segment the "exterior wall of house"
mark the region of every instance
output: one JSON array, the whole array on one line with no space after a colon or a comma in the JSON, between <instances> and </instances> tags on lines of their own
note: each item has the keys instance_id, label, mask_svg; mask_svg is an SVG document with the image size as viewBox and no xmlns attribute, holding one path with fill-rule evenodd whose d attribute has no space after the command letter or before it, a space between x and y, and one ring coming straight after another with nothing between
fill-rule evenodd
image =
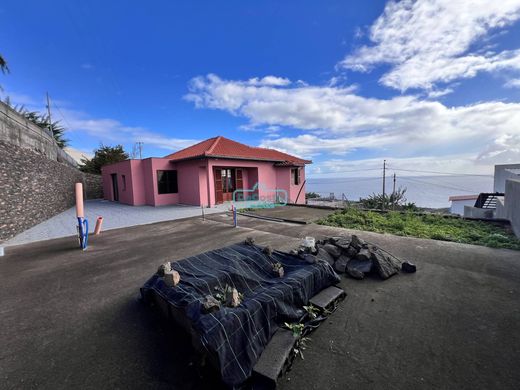
<instances>
[{"instance_id":1,"label":"exterior wall of house","mask_svg":"<svg viewBox=\"0 0 520 390\"><path fill-rule=\"evenodd\" d=\"M111 175L116 173L117 178L119 198L119 202L124 204L135 205L134 198L133 178L137 175L132 175L132 160L127 160L109 165L102 168L103 189L104 199L112 201L114 200L114 194ZM125 176L126 184L126 188L123 184L122 174Z\"/></svg>"},{"instance_id":2,"label":"exterior wall of house","mask_svg":"<svg viewBox=\"0 0 520 390\"><path fill-rule=\"evenodd\" d=\"M301 168L301 183L297 185L291 185L291 167L277 167L271 162L224 159L190 160L173 163L163 158L149 158L142 160L128 160L103 167L102 171L104 198L113 202L114 198L111 174L117 174L120 202L132 205L142 205L146 204L156 206L179 204L215 206L214 168L219 167L242 168L244 189L251 189L256 183L260 184L258 196L272 197L272 190L283 189L288 192L289 202L294 203L305 178L305 168ZM177 170L178 188L178 193L172 194L158 194L157 170ZM305 188L303 188L297 203L305 203ZM126 188L123 184L122 174L125 176Z\"/></svg>"},{"instance_id":3,"label":"exterior wall of house","mask_svg":"<svg viewBox=\"0 0 520 390\"><path fill-rule=\"evenodd\" d=\"M178 174L179 203L187 205L199 205L204 204L204 199L201 199L204 192L207 192L207 187L205 183L201 188L200 171L201 169L205 171L205 162L202 160L187 160L189 161L180 162L175 164Z\"/></svg>"},{"instance_id":4,"label":"exterior wall of house","mask_svg":"<svg viewBox=\"0 0 520 390\"><path fill-rule=\"evenodd\" d=\"M293 183L291 175L291 167L277 167L277 184L278 188L283 189L287 191L289 199L289 203L305 204L305 171L304 167L299 168L300 170L300 183L296 185ZM299 198L298 195L299 191L300 193Z\"/></svg>"}]
</instances>

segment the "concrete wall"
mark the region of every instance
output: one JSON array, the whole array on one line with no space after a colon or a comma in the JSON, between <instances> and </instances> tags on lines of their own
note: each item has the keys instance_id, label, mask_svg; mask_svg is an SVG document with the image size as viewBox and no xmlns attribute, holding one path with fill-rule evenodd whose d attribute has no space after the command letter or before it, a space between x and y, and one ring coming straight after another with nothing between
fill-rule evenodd
<instances>
[{"instance_id":1,"label":"concrete wall","mask_svg":"<svg viewBox=\"0 0 520 390\"><path fill-rule=\"evenodd\" d=\"M505 198L506 197L502 196L501 197L497 197L496 209L495 214L495 218L500 219L505 219L509 220L509 219L505 205Z\"/></svg>"},{"instance_id":2,"label":"concrete wall","mask_svg":"<svg viewBox=\"0 0 520 390\"><path fill-rule=\"evenodd\" d=\"M75 168L59 162L48 159L46 156L18 146L13 145L4 141L0 141L0 242L6 240L27 229L73 206L75 202L74 183L83 181L86 192L85 199L92 199L102 197L101 176L85 174Z\"/></svg>"},{"instance_id":3,"label":"concrete wall","mask_svg":"<svg viewBox=\"0 0 520 390\"><path fill-rule=\"evenodd\" d=\"M494 182L494 192L505 193L506 184L506 180L511 179L520 179L520 176L511 172L508 172L508 169L520 169L520 164L503 164L501 165L495 165Z\"/></svg>"},{"instance_id":4,"label":"concrete wall","mask_svg":"<svg viewBox=\"0 0 520 390\"><path fill-rule=\"evenodd\" d=\"M464 217L469 218L490 219L496 218L495 217L495 209L479 208L472 206L464 206Z\"/></svg>"},{"instance_id":5,"label":"concrete wall","mask_svg":"<svg viewBox=\"0 0 520 390\"><path fill-rule=\"evenodd\" d=\"M42 129L26 119L4 103L0 101L0 140L13 145L33 151L55 161L62 162L74 167L78 166L75 160L60 148L56 144L52 135L47 129Z\"/></svg>"},{"instance_id":6,"label":"concrete wall","mask_svg":"<svg viewBox=\"0 0 520 390\"><path fill-rule=\"evenodd\" d=\"M505 211L506 218L510 221L511 225L516 236L520 238L520 179L515 180L511 179L506 180L504 201Z\"/></svg>"}]
</instances>

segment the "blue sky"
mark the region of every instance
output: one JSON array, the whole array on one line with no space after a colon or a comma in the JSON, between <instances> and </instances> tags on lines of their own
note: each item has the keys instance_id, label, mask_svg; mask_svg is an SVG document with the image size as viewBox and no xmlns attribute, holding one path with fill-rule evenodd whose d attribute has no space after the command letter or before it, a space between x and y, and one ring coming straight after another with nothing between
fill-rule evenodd
<instances>
[{"instance_id":1,"label":"blue sky","mask_svg":"<svg viewBox=\"0 0 520 390\"><path fill-rule=\"evenodd\" d=\"M71 147L89 152L100 144L123 144L129 152L136 141L144 141L144 156L160 156L211 136L222 135L248 144L272 147L313 159L310 176L343 176L351 170L362 176L388 159L393 167L450 172L491 173L494 163L520 162L520 0L506 0L501 3L436 0L411 2L299 1L229 1L167 2L89 1L87 5L64 1L35 2L7 2L0 5L0 51L9 63L10 75L0 75L1 95L30 108L43 109L46 90L51 94L53 115L67 127Z\"/></svg>"}]
</instances>

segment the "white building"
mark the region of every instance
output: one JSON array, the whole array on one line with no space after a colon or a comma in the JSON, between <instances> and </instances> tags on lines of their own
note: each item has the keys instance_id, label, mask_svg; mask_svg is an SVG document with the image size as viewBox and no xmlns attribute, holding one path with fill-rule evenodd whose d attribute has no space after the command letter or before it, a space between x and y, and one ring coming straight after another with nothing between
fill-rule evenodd
<instances>
[{"instance_id":1,"label":"white building","mask_svg":"<svg viewBox=\"0 0 520 390\"><path fill-rule=\"evenodd\" d=\"M450 196L449 201L451 202L450 213L459 215L464 216L464 206L474 206L477 199L478 199L478 195L462 195L460 196Z\"/></svg>"}]
</instances>

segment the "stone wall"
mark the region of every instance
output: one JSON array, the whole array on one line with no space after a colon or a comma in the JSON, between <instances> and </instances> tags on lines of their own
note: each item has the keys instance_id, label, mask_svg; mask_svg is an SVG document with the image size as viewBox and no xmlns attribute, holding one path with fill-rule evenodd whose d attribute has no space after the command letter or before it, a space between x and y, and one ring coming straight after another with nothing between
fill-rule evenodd
<instances>
[{"instance_id":1,"label":"stone wall","mask_svg":"<svg viewBox=\"0 0 520 390\"><path fill-rule=\"evenodd\" d=\"M102 189L101 176L97 175L86 174L66 164L51 160L45 155L0 140L0 242L4 241L29 228L69 208L75 204L74 183L83 181L86 199L102 198Z\"/></svg>"}]
</instances>

